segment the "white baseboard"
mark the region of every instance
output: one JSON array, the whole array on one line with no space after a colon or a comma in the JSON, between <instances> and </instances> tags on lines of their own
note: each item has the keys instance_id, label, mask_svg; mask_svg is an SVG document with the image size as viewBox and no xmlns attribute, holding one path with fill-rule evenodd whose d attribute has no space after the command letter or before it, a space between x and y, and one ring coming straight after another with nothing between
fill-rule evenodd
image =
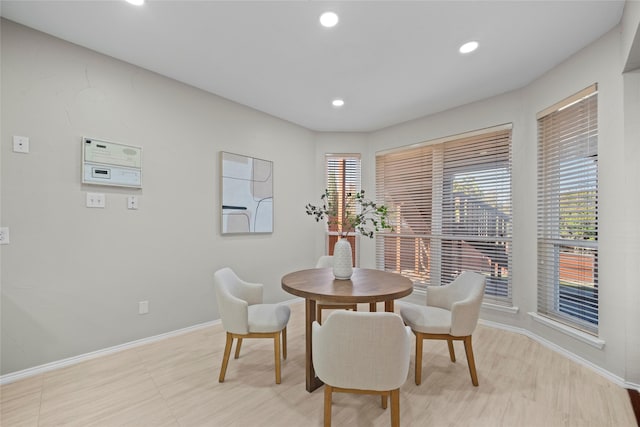
<instances>
[{"instance_id":1,"label":"white baseboard","mask_svg":"<svg viewBox=\"0 0 640 427\"><path fill-rule=\"evenodd\" d=\"M588 368L612 382L624 388L640 390L640 385L626 381L622 378L595 364L581 357L534 333L525 329L486 320L480 319L479 323L483 325L516 333L527 336L535 341L548 348L579 364Z\"/></svg>"},{"instance_id":2,"label":"white baseboard","mask_svg":"<svg viewBox=\"0 0 640 427\"><path fill-rule=\"evenodd\" d=\"M180 335L211 326L218 324L222 321L219 319L199 324L157 335L103 349L80 355L56 361L0 376L0 385L6 384L30 377L64 367L72 365L88 360L151 343ZM285 302L286 304L290 304L304 300L300 298L296 298Z\"/></svg>"},{"instance_id":3,"label":"white baseboard","mask_svg":"<svg viewBox=\"0 0 640 427\"><path fill-rule=\"evenodd\" d=\"M218 324L220 324L220 319L200 324L161 334L141 339L99 350L48 363L19 371L0 376L0 385L6 384L30 377L47 372L89 360L151 343L173 337Z\"/></svg>"},{"instance_id":4,"label":"white baseboard","mask_svg":"<svg viewBox=\"0 0 640 427\"><path fill-rule=\"evenodd\" d=\"M221 323L219 319L200 324L122 344L104 349L56 361L19 371L0 376L0 385L8 384L23 379L99 357L173 337ZM559 346L525 329L480 319L480 323L487 326L524 335L538 342L548 348L596 372L621 387L635 389L640 391L640 384L631 383L618 376ZM303 301L300 297L285 302L290 304Z\"/></svg>"}]
</instances>

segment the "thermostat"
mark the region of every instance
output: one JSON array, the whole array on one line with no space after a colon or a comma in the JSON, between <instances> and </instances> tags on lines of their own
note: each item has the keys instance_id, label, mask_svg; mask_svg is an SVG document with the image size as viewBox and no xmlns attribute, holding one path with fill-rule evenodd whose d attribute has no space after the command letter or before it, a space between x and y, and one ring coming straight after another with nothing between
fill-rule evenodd
<instances>
[{"instance_id":1,"label":"thermostat","mask_svg":"<svg viewBox=\"0 0 640 427\"><path fill-rule=\"evenodd\" d=\"M82 183L91 184L141 188L141 162L142 148L134 146L100 140L92 138L84 137L82 141Z\"/></svg>"}]
</instances>

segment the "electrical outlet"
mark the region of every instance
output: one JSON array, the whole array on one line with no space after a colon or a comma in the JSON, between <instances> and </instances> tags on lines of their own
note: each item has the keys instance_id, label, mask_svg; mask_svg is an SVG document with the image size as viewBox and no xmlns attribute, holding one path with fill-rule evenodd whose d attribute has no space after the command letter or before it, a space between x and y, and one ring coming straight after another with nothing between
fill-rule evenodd
<instances>
[{"instance_id":1,"label":"electrical outlet","mask_svg":"<svg viewBox=\"0 0 640 427\"><path fill-rule=\"evenodd\" d=\"M105 197L104 193L87 193L86 198L86 206L90 208L105 208Z\"/></svg>"},{"instance_id":2,"label":"electrical outlet","mask_svg":"<svg viewBox=\"0 0 640 427\"><path fill-rule=\"evenodd\" d=\"M137 210L138 208L138 200L137 196L128 196L127 199L127 208L131 210Z\"/></svg>"},{"instance_id":3,"label":"electrical outlet","mask_svg":"<svg viewBox=\"0 0 640 427\"><path fill-rule=\"evenodd\" d=\"M149 302L145 300L146 301L140 301L139 304L139 314L147 314L149 311Z\"/></svg>"},{"instance_id":4,"label":"electrical outlet","mask_svg":"<svg viewBox=\"0 0 640 427\"><path fill-rule=\"evenodd\" d=\"M13 150L14 152L23 153L29 153L29 138L24 136L13 136Z\"/></svg>"},{"instance_id":5,"label":"electrical outlet","mask_svg":"<svg viewBox=\"0 0 640 427\"><path fill-rule=\"evenodd\" d=\"M0 244L4 245L5 244L9 244L10 242L9 229L8 227L0 227Z\"/></svg>"}]
</instances>

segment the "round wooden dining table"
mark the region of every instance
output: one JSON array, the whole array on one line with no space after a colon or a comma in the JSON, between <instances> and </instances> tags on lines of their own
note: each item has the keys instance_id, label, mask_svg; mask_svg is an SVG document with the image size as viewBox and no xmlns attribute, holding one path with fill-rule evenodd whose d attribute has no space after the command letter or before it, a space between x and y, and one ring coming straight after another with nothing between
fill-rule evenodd
<instances>
[{"instance_id":1,"label":"round wooden dining table","mask_svg":"<svg viewBox=\"0 0 640 427\"><path fill-rule=\"evenodd\" d=\"M305 313L306 371L306 390L311 392L323 384L321 380L316 377L312 358L312 325L316 318L316 300L340 303L370 303L370 311L375 311L377 302L384 302L386 312L394 312L394 300L411 294L413 290L413 284L411 280L399 274L373 269L354 268L353 274L350 280L339 280L334 277L332 268L315 268L290 273L282 277L282 288L287 292L305 299Z\"/></svg>"}]
</instances>

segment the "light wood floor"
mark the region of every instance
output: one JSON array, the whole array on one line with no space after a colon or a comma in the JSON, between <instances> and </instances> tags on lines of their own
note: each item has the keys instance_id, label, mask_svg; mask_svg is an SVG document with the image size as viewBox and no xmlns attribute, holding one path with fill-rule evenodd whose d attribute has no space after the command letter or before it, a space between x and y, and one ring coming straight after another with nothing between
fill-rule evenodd
<instances>
[{"instance_id":1,"label":"light wood floor","mask_svg":"<svg viewBox=\"0 0 640 427\"><path fill-rule=\"evenodd\" d=\"M221 325L211 327L99 358L2 386L0 423L3 427L68 425L85 426L322 426L323 390L307 393L304 386L304 303L294 303L288 330L288 359L283 362L282 385L274 384L273 344L271 340L244 340L240 359L230 361L224 384L217 381L225 340ZM401 426L637 426L626 391L597 374L559 355L524 336L479 325L473 338L480 386L472 387L462 344L455 342L458 362L450 363L446 342L425 341L423 383L417 387L413 380L413 355L407 382L401 389ZM378 396L334 394L333 426L389 426L389 409L382 410Z\"/></svg>"}]
</instances>

